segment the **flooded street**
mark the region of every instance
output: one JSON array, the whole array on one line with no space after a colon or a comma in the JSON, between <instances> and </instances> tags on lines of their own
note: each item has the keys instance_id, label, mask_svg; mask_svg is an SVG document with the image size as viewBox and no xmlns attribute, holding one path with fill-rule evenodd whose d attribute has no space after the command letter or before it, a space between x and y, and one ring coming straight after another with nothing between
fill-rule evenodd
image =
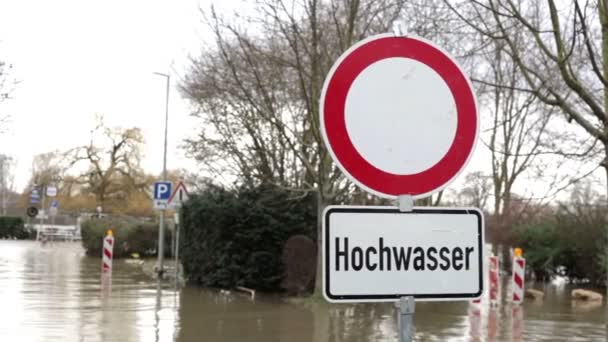
<instances>
[{"instance_id":1,"label":"flooded street","mask_svg":"<svg viewBox=\"0 0 608 342\"><path fill-rule=\"evenodd\" d=\"M100 259L85 257L79 243L58 243L42 247L33 241L0 241L0 341L272 341L302 342L307 341L335 342L358 341L397 341L394 307L390 304L329 305L321 301L306 300L296 303L288 302L279 298L258 296L253 302L247 295L205 290L189 287L177 291L170 281L161 289L156 282L142 272L141 266L115 260L111 287L101 285ZM495 309L471 306L467 303L417 303L415 317L416 341L607 341L605 305L574 304L567 298L570 288L545 287L546 296L543 302L528 301L520 308L505 306Z\"/></svg>"}]
</instances>

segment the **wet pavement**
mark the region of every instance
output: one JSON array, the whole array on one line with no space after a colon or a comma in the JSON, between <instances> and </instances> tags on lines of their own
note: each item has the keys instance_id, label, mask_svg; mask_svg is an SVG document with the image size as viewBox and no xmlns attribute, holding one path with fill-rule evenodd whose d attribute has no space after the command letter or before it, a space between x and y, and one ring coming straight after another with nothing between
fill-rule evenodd
<instances>
[{"instance_id":1,"label":"wet pavement","mask_svg":"<svg viewBox=\"0 0 608 342\"><path fill-rule=\"evenodd\" d=\"M397 341L395 310L392 304L329 305L321 300L288 301L275 296L257 296L254 301L246 294L189 287L177 288L171 280L162 285L144 273L140 265L120 260L115 261L111 285L106 279L102 281L100 259L87 257L78 243L54 243L43 247L33 241L0 241L0 341L215 341L285 341L292 342L315 341L324 342ZM544 286L545 300L541 302L527 301L520 307L505 305L496 308L459 302L417 303L415 317L416 341L608 341L606 305L598 303L572 302L568 297L571 287Z\"/></svg>"}]
</instances>

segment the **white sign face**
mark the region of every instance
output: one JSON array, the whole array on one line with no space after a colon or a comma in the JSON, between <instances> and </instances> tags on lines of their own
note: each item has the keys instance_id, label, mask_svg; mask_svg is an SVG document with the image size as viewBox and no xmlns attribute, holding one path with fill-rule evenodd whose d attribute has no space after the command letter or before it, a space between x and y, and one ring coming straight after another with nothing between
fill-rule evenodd
<instances>
[{"instance_id":1,"label":"white sign face","mask_svg":"<svg viewBox=\"0 0 608 342\"><path fill-rule=\"evenodd\" d=\"M168 208L169 199L172 193L172 182L155 182L153 189L153 209L159 209L163 210Z\"/></svg>"},{"instance_id":2,"label":"white sign face","mask_svg":"<svg viewBox=\"0 0 608 342\"><path fill-rule=\"evenodd\" d=\"M164 209L168 209L169 206L168 205L167 200L155 200L157 199L153 200L153 207L154 209L158 209L162 210Z\"/></svg>"},{"instance_id":3,"label":"white sign face","mask_svg":"<svg viewBox=\"0 0 608 342\"><path fill-rule=\"evenodd\" d=\"M382 34L369 37L353 45L338 58L327 75L322 91L319 105L321 132L327 149L336 164L348 178L368 192L382 197L393 198L406 194L419 198L427 197L448 185L464 168L471 156L477 139L479 123L475 95L471 84L456 60L431 42L410 36L397 36L393 34Z\"/></svg>"},{"instance_id":4,"label":"white sign face","mask_svg":"<svg viewBox=\"0 0 608 342\"><path fill-rule=\"evenodd\" d=\"M374 302L395 301L404 296L413 296L418 300L439 301L471 300L481 295L483 288L483 256L484 252L483 217L479 210L470 208L416 208L411 212L400 212L396 207L374 207L332 206L325 209L323 224L323 293L329 302Z\"/></svg>"},{"instance_id":5,"label":"white sign face","mask_svg":"<svg viewBox=\"0 0 608 342\"><path fill-rule=\"evenodd\" d=\"M40 209L38 212L38 213L35 218L40 219L47 219L48 217L48 216L44 209Z\"/></svg>"},{"instance_id":6,"label":"white sign face","mask_svg":"<svg viewBox=\"0 0 608 342\"><path fill-rule=\"evenodd\" d=\"M55 197L57 194L57 188L53 186L48 186L46 189L46 196L51 197Z\"/></svg>"},{"instance_id":7,"label":"white sign face","mask_svg":"<svg viewBox=\"0 0 608 342\"><path fill-rule=\"evenodd\" d=\"M457 126L456 105L450 90L439 74L425 64L412 59L396 57L379 60L372 64L361 72L354 80L345 102L345 117L346 127L353 144L363 158L381 170L389 173L408 175L420 173L435 165L446 155L454 140ZM395 70L407 70L407 77ZM373 117L370 121L370 113L374 113Z\"/></svg>"},{"instance_id":8,"label":"white sign face","mask_svg":"<svg viewBox=\"0 0 608 342\"><path fill-rule=\"evenodd\" d=\"M173 207L174 208L180 208L184 202L188 201L189 197L188 192L184 184L185 183L179 182L170 198L169 198L168 202L169 206Z\"/></svg>"}]
</instances>

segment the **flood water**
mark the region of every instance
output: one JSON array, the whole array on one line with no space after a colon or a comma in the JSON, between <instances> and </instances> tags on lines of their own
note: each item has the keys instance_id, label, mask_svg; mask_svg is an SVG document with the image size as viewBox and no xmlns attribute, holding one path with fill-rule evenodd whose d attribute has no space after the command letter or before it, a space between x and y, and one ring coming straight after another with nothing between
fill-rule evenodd
<instances>
[{"instance_id":1,"label":"flood water","mask_svg":"<svg viewBox=\"0 0 608 342\"><path fill-rule=\"evenodd\" d=\"M0 241L0 341L236 341L340 342L365 341L397 341L395 310L392 304L329 305L321 301L288 302L280 298L259 296L253 300L246 295L187 287L176 290L174 283L168 282L161 286L143 272L140 266L116 260L111 283L102 284L100 259L86 257L78 243L57 243L43 247L33 241ZM544 286L545 300L541 302L528 301L521 307L502 306L493 310L484 305L472 306L465 302L416 303L415 325L416 341L607 341L605 304L574 303L567 297L571 288Z\"/></svg>"}]
</instances>

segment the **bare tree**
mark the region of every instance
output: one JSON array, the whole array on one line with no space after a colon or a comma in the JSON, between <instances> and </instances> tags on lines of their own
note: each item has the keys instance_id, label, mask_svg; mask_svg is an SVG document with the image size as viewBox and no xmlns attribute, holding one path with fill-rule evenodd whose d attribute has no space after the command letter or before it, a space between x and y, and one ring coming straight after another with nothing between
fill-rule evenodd
<instances>
[{"instance_id":1,"label":"bare tree","mask_svg":"<svg viewBox=\"0 0 608 342\"><path fill-rule=\"evenodd\" d=\"M69 163L69 167L73 169L84 163L84 168L73 181L80 184L89 192L95 195L99 206L104 207L111 200L110 205L116 207L121 205L116 201L125 200L130 190L144 188L148 185L140 166L141 150L144 140L139 128L111 128L104 125L102 118L91 133L91 139L88 145L77 147L65 153L64 156Z\"/></svg>"},{"instance_id":2,"label":"bare tree","mask_svg":"<svg viewBox=\"0 0 608 342\"><path fill-rule=\"evenodd\" d=\"M3 217L7 215L7 206L9 197L14 191L14 175L13 171L14 161L12 157L0 153L0 200L2 213Z\"/></svg>"},{"instance_id":3,"label":"bare tree","mask_svg":"<svg viewBox=\"0 0 608 342\"><path fill-rule=\"evenodd\" d=\"M59 152L52 151L54 152L49 152L38 154L34 156L32 161L31 176L26 191L30 190L34 185L48 185L59 181L62 179L64 170L61 166L61 156Z\"/></svg>"},{"instance_id":4,"label":"bare tree","mask_svg":"<svg viewBox=\"0 0 608 342\"><path fill-rule=\"evenodd\" d=\"M461 205L470 206L484 210L486 209L492 190L492 177L480 171L476 171L468 174L465 177L465 181L462 188L458 193L458 203Z\"/></svg>"},{"instance_id":5,"label":"bare tree","mask_svg":"<svg viewBox=\"0 0 608 342\"><path fill-rule=\"evenodd\" d=\"M329 202L345 194L348 186L338 169L334 167L322 141L320 132L318 102L322 83L326 74L337 56L354 42L370 34L389 30L402 8L402 1L307 1L291 6L282 1L260 1L255 17L247 18L247 27L256 27L257 35L250 35L246 28L232 24L212 12L206 19L216 36L216 44L193 63L192 69L182 86L184 93L199 106L198 114L207 124L196 139L187 141L188 151L209 168L223 174L227 171L243 182L252 184L266 182L294 189L317 192L321 204Z\"/></svg>"},{"instance_id":6,"label":"bare tree","mask_svg":"<svg viewBox=\"0 0 608 342\"><path fill-rule=\"evenodd\" d=\"M319 220L325 204L344 199L349 190L349 184L332 162L321 136L319 118L319 97L325 76L338 56L355 42L371 34L389 31L402 12L405 1L372 0L332 1L313 0L292 2L277 0L258 1L257 12L240 26L229 22L212 11L204 17L215 34L215 44L192 63L192 68L182 85L183 92L199 109L197 114L205 124L198 136L186 142L188 151L211 170L224 174L229 170L235 179L250 184L269 183L299 191L313 191L317 193Z\"/></svg>"},{"instance_id":7,"label":"bare tree","mask_svg":"<svg viewBox=\"0 0 608 342\"><path fill-rule=\"evenodd\" d=\"M608 30L601 30L608 27L608 16L604 1L586 2L575 1L558 4L552 0L542 3L529 3L511 0L487 0L483 1L457 2L447 1L462 20L484 37L493 40L503 48L505 58L517 68L523 82L516 85L516 90L533 95L538 100L561 114L570 123L574 123L588 134L592 140L600 143L604 151L600 164L608 170L608 126L606 86L607 82L604 73L608 68L608 60L604 55L604 45L608 51ZM488 83L502 87L489 79Z\"/></svg>"},{"instance_id":8,"label":"bare tree","mask_svg":"<svg viewBox=\"0 0 608 342\"><path fill-rule=\"evenodd\" d=\"M527 2L514 0L456 1L445 1L464 22L485 38L496 42L504 47L505 56L517 67L524 82L517 87L519 91L531 94L538 100L562 114L568 123L573 123L584 131L593 142L597 141L602 148L602 155L597 162L608 172L608 78L606 74L608 67L608 4L605 0L595 1L578 1L558 2L551 0L544 2Z\"/></svg>"},{"instance_id":9,"label":"bare tree","mask_svg":"<svg viewBox=\"0 0 608 342\"><path fill-rule=\"evenodd\" d=\"M15 82L10 76L10 70L12 69L12 65L0 60L0 104L5 101L9 99L14 87ZM7 127L6 127L10 117L9 114L4 112L0 110L0 134L6 131Z\"/></svg>"}]
</instances>

